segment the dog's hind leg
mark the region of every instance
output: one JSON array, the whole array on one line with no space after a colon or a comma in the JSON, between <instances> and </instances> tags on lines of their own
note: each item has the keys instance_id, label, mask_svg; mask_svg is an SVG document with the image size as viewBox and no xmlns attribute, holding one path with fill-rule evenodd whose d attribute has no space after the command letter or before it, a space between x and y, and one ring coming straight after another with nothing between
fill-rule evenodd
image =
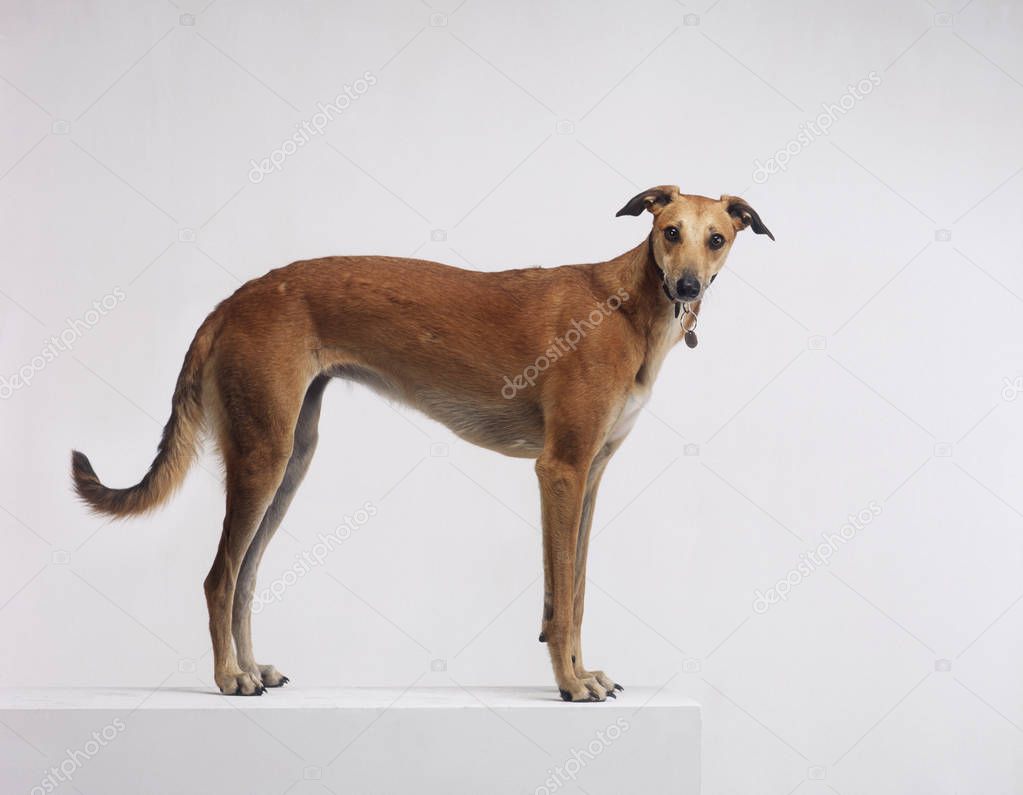
<instances>
[{"instance_id":1,"label":"dog's hind leg","mask_svg":"<svg viewBox=\"0 0 1023 795\"><path fill-rule=\"evenodd\" d=\"M265 689L260 678L240 667L233 643L232 622L235 591L241 566L255 534L283 479L293 448L293 431L299 415L307 383L300 372L278 374L278 382L256 383L236 378L238 370L248 370L244 360L233 361L231 370L224 369L219 391L222 418L218 435L226 472L226 511L222 535L212 567L204 582L214 660L214 678L221 692L230 695L260 695Z\"/></svg>"},{"instance_id":2,"label":"dog's hind leg","mask_svg":"<svg viewBox=\"0 0 1023 795\"><path fill-rule=\"evenodd\" d=\"M317 430L322 399L329 377L319 375L308 388L295 428L293 449L281 483L263 517L242 562L234 595L232 629L240 668L260 680L265 687L278 687L290 680L272 665L255 663L251 631L252 603L258 569L267 545L280 525L309 467L317 444L318 434Z\"/></svg>"}]
</instances>

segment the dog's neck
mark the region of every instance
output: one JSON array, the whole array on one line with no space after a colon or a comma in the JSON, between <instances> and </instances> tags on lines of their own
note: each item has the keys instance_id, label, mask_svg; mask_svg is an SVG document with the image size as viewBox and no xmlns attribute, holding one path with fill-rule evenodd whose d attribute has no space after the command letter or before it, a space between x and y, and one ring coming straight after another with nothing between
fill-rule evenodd
<instances>
[{"instance_id":1,"label":"dog's neck","mask_svg":"<svg viewBox=\"0 0 1023 795\"><path fill-rule=\"evenodd\" d=\"M627 318L635 333L636 344L644 351L644 363L637 375L637 382L650 383L655 378L665 354L681 339L681 331L674 312L674 302L667 298L663 290L663 277L653 255L649 239L645 239L639 245L615 258L595 267L603 291L610 295L624 290L628 297L623 299L619 312Z\"/></svg>"},{"instance_id":2,"label":"dog's neck","mask_svg":"<svg viewBox=\"0 0 1023 795\"><path fill-rule=\"evenodd\" d=\"M651 238L647 237L639 245L609 262L615 281L629 293L629 299L623 306L635 323L655 333L663 333L665 325L674 323L674 302L665 294L663 273L654 256Z\"/></svg>"}]
</instances>

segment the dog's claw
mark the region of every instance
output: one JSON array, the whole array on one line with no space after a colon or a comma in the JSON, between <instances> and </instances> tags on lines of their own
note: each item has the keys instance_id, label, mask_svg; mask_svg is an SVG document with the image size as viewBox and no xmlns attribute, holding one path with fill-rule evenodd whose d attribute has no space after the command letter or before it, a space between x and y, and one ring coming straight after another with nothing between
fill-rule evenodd
<instances>
[{"instance_id":1,"label":"dog's claw","mask_svg":"<svg viewBox=\"0 0 1023 795\"><path fill-rule=\"evenodd\" d=\"M542 643L546 643L547 640L545 632L541 632L538 637L538 641Z\"/></svg>"},{"instance_id":2,"label":"dog's claw","mask_svg":"<svg viewBox=\"0 0 1023 795\"><path fill-rule=\"evenodd\" d=\"M566 690L559 690L561 697L564 701L572 702L572 697L570 692Z\"/></svg>"},{"instance_id":3,"label":"dog's claw","mask_svg":"<svg viewBox=\"0 0 1023 795\"><path fill-rule=\"evenodd\" d=\"M622 692L624 691L624 687L617 683L615 683L614 686L614 690L620 691Z\"/></svg>"},{"instance_id":4,"label":"dog's claw","mask_svg":"<svg viewBox=\"0 0 1023 795\"><path fill-rule=\"evenodd\" d=\"M610 690L606 693L607 697L612 698L617 698L617 694L613 689L611 690Z\"/></svg>"}]
</instances>

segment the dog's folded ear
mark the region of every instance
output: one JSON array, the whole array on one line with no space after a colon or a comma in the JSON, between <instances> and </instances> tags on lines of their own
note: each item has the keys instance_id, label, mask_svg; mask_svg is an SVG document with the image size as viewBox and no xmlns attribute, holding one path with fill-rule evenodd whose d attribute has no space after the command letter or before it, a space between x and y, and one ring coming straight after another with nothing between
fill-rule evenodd
<instances>
[{"instance_id":1,"label":"dog's folded ear","mask_svg":"<svg viewBox=\"0 0 1023 795\"><path fill-rule=\"evenodd\" d=\"M774 236L762 221L759 215L744 199L734 196L722 195L721 200L726 206L728 214L732 217L734 227L738 231L750 226L756 234L765 234L773 240Z\"/></svg>"},{"instance_id":2,"label":"dog's folded ear","mask_svg":"<svg viewBox=\"0 0 1023 795\"><path fill-rule=\"evenodd\" d=\"M636 195L621 209L616 214L616 218L624 215L639 216L645 209L655 214L679 195L679 187L664 185L651 188Z\"/></svg>"}]
</instances>

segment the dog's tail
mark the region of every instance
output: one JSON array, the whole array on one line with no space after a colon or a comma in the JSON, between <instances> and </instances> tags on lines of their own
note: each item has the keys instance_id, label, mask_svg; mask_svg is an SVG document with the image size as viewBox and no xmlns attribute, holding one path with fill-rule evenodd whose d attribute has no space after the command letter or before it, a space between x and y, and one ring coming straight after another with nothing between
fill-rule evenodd
<instances>
[{"instance_id":1,"label":"dog's tail","mask_svg":"<svg viewBox=\"0 0 1023 795\"><path fill-rule=\"evenodd\" d=\"M220 323L219 312L215 310L200 327L187 353L175 387L170 418L164 428L156 457L140 482L128 488L109 488L101 483L86 454L72 450L72 477L76 493L94 512L117 517L126 517L141 514L158 507L179 487L196 456L199 439L204 427L203 374Z\"/></svg>"}]
</instances>

